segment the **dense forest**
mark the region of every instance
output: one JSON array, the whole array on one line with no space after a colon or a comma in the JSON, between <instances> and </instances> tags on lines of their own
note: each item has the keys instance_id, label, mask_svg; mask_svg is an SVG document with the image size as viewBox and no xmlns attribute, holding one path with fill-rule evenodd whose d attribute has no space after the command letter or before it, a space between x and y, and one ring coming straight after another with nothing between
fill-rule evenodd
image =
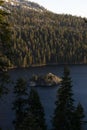
<instances>
[{"instance_id":1,"label":"dense forest","mask_svg":"<svg viewBox=\"0 0 87 130\"><path fill-rule=\"evenodd\" d=\"M11 83L9 84L10 85L12 84L13 87L14 101L12 102L12 110L14 110L15 118L13 119L13 127L14 130L47 130L47 126L45 121L45 112L44 112L44 108L40 100L39 96L35 88L31 88L30 91L26 82L25 79L20 78L18 79L15 84L14 81L11 81L6 70L9 64L11 67L14 67L15 66L18 67L19 65L21 67L31 66L30 65L52 64L52 63L87 63L87 60L86 60L86 19L79 19L82 20L83 26L84 27L84 41L82 45L81 39L79 36L80 40L78 39L78 37L75 38L79 41L76 47L73 45L75 43L75 41L71 43L70 41L76 40L72 38L73 37L73 34L70 32L69 33L67 32L67 28L65 28L65 25L59 26L59 29L57 29L56 20L58 20L58 17L62 18L62 21L63 21L63 17L65 18L65 16L61 15L61 16L54 14L45 10L43 7L39 7L39 5L35 5L34 3L33 6L36 7L32 10L30 10L25 6L26 8L24 8L24 6L21 5L13 6L10 5L10 6L6 4L6 6L10 8L10 10L3 8L0 9L0 101L4 95L9 93L9 90L7 85L7 83ZM72 80L70 76L70 72L69 69L67 67L64 68L64 72L62 78L59 88L57 92L57 99L56 99L55 105L56 105L51 122L52 123L53 130L82 130L83 129L83 123L85 123L83 119L85 115L84 115L84 110L82 106L79 102L77 106L74 105L73 92L72 92ZM75 49L77 53L75 54L76 57L73 58L74 55L73 54ZM3 130L3 126L2 124L0 125L0 130ZM0 1L0 8L4 2ZM67 17L67 20L70 17L73 19L72 16L66 16ZM40 18L44 13L44 17L43 18ZM53 20L51 20L55 18L55 22L53 22ZM83 58L84 60L81 61L81 58ZM74 58L76 58L77 60L76 62ZM66 29L66 31L64 32L64 29ZM64 42L64 40L69 42ZM77 47L79 51L77 52ZM8 120L10 116L8 115ZM6 129L11 129L7 127ZM61 31L61 33L58 32L58 31ZM64 35L67 32L67 35ZM82 26L81 24L80 30ZM78 30L79 30L79 26L78 26ZM63 29L60 28L61 26ZM74 59L71 61L72 58ZM38 9L39 9L39 12L38 12ZM43 19L44 19L44 22L43 22ZM73 30L74 30L74 27L73 27ZM79 54L79 55L76 55L76 54Z\"/></svg>"},{"instance_id":2,"label":"dense forest","mask_svg":"<svg viewBox=\"0 0 87 130\"><path fill-rule=\"evenodd\" d=\"M36 65L63 64L67 64L65 63L72 64L87 64L87 25L86 18L76 17L77 16L55 14L47 10L42 7L41 6L39 10L35 7L35 2L31 9L28 5L21 2L21 4L17 5L5 4L4 6L8 8L9 8L10 15L8 15L7 20L10 24L11 28L11 49L9 53L11 54L9 55L10 56L4 55L6 61L8 58L9 65L12 67L27 67Z\"/></svg>"}]
</instances>

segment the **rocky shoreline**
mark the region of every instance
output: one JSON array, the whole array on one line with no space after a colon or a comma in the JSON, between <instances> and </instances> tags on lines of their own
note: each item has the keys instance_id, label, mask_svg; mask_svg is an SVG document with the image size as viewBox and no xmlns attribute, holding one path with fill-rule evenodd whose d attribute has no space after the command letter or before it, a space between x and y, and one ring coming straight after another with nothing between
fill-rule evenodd
<instances>
[{"instance_id":1,"label":"rocky shoreline","mask_svg":"<svg viewBox=\"0 0 87 130\"><path fill-rule=\"evenodd\" d=\"M51 73L47 73L46 75L34 75L30 78L29 82L29 86L34 87L39 86L43 87L47 87L56 86L60 84L62 80L61 78Z\"/></svg>"}]
</instances>

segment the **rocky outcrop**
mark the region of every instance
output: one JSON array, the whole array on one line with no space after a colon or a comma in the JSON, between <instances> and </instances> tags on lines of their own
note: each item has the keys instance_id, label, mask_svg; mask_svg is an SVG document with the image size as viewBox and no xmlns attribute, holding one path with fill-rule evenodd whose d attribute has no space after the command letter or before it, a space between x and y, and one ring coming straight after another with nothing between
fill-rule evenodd
<instances>
[{"instance_id":1,"label":"rocky outcrop","mask_svg":"<svg viewBox=\"0 0 87 130\"><path fill-rule=\"evenodd\" d=\"M35 75L34 74L30 80L29 85L30 86L45 86L43 87L48 86L56 86L61 83L62 79L59 77L51 73L49 73L45 75L39 75L41 76Z\"/></svg>"}]
</instances>

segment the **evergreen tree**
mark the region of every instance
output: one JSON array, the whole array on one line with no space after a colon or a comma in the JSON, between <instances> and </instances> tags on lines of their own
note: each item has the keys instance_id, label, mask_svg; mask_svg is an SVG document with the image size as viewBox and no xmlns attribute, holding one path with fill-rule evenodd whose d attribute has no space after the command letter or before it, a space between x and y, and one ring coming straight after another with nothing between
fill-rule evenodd
<instances>
[{"instance_id":1,"label":"evergreen tree","mask_svg":"<svg viewBox=\"0 0 87 130\"><path fill-rule=\"evenodd\" d=\"M29 106L27 110L26 118L24 120L24 124L27 124L23 126L21 130L46 130L46 127L44 115L44 111L42 105L40 101L39 96L36 90L35 89L31 89L30 92L29 99L28 100L28 104Z\"/></svg>"},{"instance_id":2,"label":"evergreen tree","mask_svg":"<svg viewBox=\"0 0 87 130\"><path fill-rule=\"evenodd\" d=\"M9 48L10 50L9 46L10 34L9 25L6 20L6 17L8 13L3 9L5 8L1 9L3 8L0 8L0 97L4 94L7 93L8 89L7 91L6 84L8 83L9 79L9 77L6 71L4 70L7 70L8 66L7 62L6 57L3 56L3 54L9 55ZM0 7L3 5L3 1L0 0Z\"/></svg>"},{"instance_id":3,"label":"evergreen tree","mask_svg":"<svg viewBox=\"0 0 87 130\"><path fill-rule=\"evenodd\" d=\"M53 130L74 130L73 126L74 127L75 126L74 123L74 116L73 112L74 114L74 108L75 110L74 106L73 102L74 102L73 98L72 87L70 75L69 69L66 67L64 69L64 76L62 77L62 81L59 89L58 92L56 104L56 106L53 119Z\"/></svg>"},{"instance_id":4,"label":"evergreen tree","mask_svg":"<svg viewBox=\"0 0 87 130\"><path fill-rule=\"evenodd\" d=\"M9 15L11 14L9 14L7 9L3 7L4 3L2 0L0 0L0 6L3 8L0 8L0 60L3 59L5 63L6 61L6 57L7 59L10 55L10 52L11 50L10 51L11 47L10 41L11 37L11 30L10 25L7 20L7 16ZM7 64L4 64L4 66L8 67Z\"/></svg>"},{"instance_id":5,"label":"evergreen tree","mask_svg":"<svg viewBox=\"0 0 87 130\"><path fill-rule=\"evenodd\" d=\"M26 101L26 97L27 93L26 91L27 91L26 85L26 81L24 79L20 78L21 79L18 79L14 88L15 100L13 104L13 109L15 112L15 120L13 121L15 128L15 130L21 130L21 126L24 118L25 116Z\"/></svg>"},{"instance_id":6,"label":"evergreen tree","mask_svg":"<svg viewBox=\"0 0 87 130\"><path fill-rule=\"evenodd\" d=\"M27 6L25 2L20 4L20 8L18 8L18 6L13 7L13 5L12 5L7 2L6 1L5 6L8 7L10 11L11 9L11 16L8 15L8 21L11 23L12 27L12 31L11 35L12 39L11 38L12 47L11 52L12 50L12 55L10 55L9 59L11 63L15 66L19 67L19 66L23 67L25 66L26 67L34 65L52 64L54 63L59 64L63 64L67 63L71 64L82 63L87 63L87 32L86 27L87 29L87 25L86 23L87 19L84 20L83 18L73 16L69 15L57 15L45 10L45 13L43 10L43 13L37 12L36 11L25 8L23 8L24 5ZM51 21L55 21L55 25L53 22ZM46 25L44 23L45 21ZM38 23L37 21L38 18Z\"/></svg>"},{"instance_id":7,"label":"evergreen tree","mask_svg":"<svg viewBox=\"0 0 87 130\"><path fill-rule=\"evenodd\" d=\"M76 108L75 113L75 121L76 125L74 126L76 126L76 130L82 130L83 128L82 129L83 120L84 116L85 118L84 111L84 110L81 104L79 103Z\"/></svg>"},{"instance_id":8,"label":"evergreen tree","mask_svg":"<svg viewBox=\"0 0 87 130\"><path fill-rule=\"evenodd\" d=\"M10 81L10 75L9 77L8 72L4 71L1 71L0 74L0 98L2 98L3 94L8 94L9 90L8 91L7 85Z\"/></svg>"}]
</instances>

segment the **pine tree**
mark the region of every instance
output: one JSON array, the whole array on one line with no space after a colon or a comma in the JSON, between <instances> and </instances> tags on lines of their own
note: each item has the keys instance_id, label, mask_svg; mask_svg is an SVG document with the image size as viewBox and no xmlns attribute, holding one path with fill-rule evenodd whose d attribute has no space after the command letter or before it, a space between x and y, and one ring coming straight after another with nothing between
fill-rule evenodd
<instances>
[{"instance_id":1,"label":"pine tree","mask_svg":"<svg viewBox=\"0 0 87 130\"><path fill-rule=\"evenodd\" d=\"M10 25L7 21L7 15L9 14L7 10L3 7L4 2L1 0L0 1L0 6L3 8L0 8L0 51L6 54L9 49L9 44L10 46L9 42L10 44L9 40L10 42L10 35L11 37L10 32ZM7 49L8 49L8 50L7 51ZM0 54L1 54L1 53L0 52Z\"/></svg>"},{"instance_id":2,"label":"pine tree","mask_svg":"<svg viewBox=\"0 0 87 130\"><path fill-rule=\"evenodd\" d=\"M7 85L10 81L10 75L9 77L8 72L4 71L1 71L0 74L0 98L2 98L4 94L8 94L9 90L7 87Z\"/></svg>"},{"instance_id":3,"label":"pine tree","mask_svg":"<svg viewBox=\"0 0 87 130\"><path fill-rule=\"evenodd\" d=\"M24 118L25 116L26 101L27 89L26 85L26 81L24 79L20 78L21 79L18 79L14 88L15 100L13 103L13 109L15 112L15 120L13 121L15 129L16 130L21 130L21 126Z\"/></svg>"},{"instance_id":4,"label":"pine tree","mask_svg":"<svg viewBox=\"0 0 87 130\"><path fill-rule=\"evenodd\" d=\"M75 122L76 130L82 130L83 129L82 127L83 121L84 116L85 118L84 111L84 110L81 104L79 103L76 108L75 113Z\"/></svg>"},{"instance_id":5,"label":"pine tree","mask_svg":"<svg viewBox=\"0 0 87 130\"><path fill-rule=\"evenodd\" d=\"M56 106L53 119L53 130L74 130L73 125L74 127L74 115L73 117L74 113L73 115L75 109L74 106L73 101L74 103L73 97L72 86L71 82L72 82L70 77L70 73L68 68L66 66L64 69L64 76L62 77L62 81L59 89L58 92L56 104Z\"/></svg>"},{"instance_id":6,"label":"pine tree","mask_svg":"<svg viewBox=\"0 0 87 130\"><path fill-rule=\"evenodd\" d=\"M8 66L7 61L5 59L3 54L9 55L8 51L9 51L10 48L9 47L10 34L10 30L9 25L6 20L6 17L8 13L3 9L5 8L2 9L1 7L0 10L0 97L2 97L2 95L7 93L8 91L6 87L6 83L7 84L9 80L9 76L5 70L7 70ZM3 5L3 1L0 0L0 7Z\"/></svg>"},{"instance_id":7,"label":"pine tree","mask_svg":"<svg viewBox=\"0 0 87 130\"><path fill-rule=\"evenodd\" d=\"M28 107L26 117L24 120L24 125L21 130L46 130L45 117L44 119L45 114L44 116L44 111L42 105L40 101L39 96L36 90L35 89L31 89L30 92L30 94L28 100Z\"/></svg>"}]
</instances>

